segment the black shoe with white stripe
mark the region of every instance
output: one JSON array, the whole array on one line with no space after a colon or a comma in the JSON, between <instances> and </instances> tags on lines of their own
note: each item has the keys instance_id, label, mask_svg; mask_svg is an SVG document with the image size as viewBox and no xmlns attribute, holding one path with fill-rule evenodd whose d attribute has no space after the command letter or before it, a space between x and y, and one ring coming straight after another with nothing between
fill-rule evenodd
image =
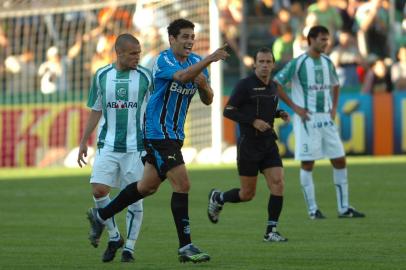
<instances>
[{"instance_id":1,"label":"black shoe with white stripe","mask_svg":"<svg viewBox=\"0 0 406 270\"><path fill-rule=\"evenodd\" d=\"M130 263L135 261L135 259L133 255L130 251L126 250L125 249L122 253L121 262L128 262Z\"/></svg>"},{"instance_id":2,"label":"black shoe with white stripe","mask_svg":"<svg viewBox=\"0 0 406 270\"><path fill-rule=\"evenodd\" d=\"M318 209L317 210L309 215L309 218L313 220L320 219L324 219L327 217L325 216L324 216L322 212Z\"/></svg>"},{"instance_id":3,"label":"black shoe with white stripe","mask_svg":"<svg viewBox=\"0 0 406 270\"><path fill-rule=\"evenodd\" d=\"M223 207L223 204L218 203L215 198L217 196L220 194L220 191L215 189L212 189L209 194L208 203L208 217L211 222L215 224L216 223L217 223L219 219L219 215Z\"/></svg>"},{"instance_id":4,"label":"black shoe with white stripe","mask_svg":"<svg viewBox=\"0 0 406 270\"><path fill-rule=\"evenodd\" d=\"M365 214L355 210L354 208L350 207L347 211L343 213L338 215L339 218L364 218L365 216Z\"/></svg>"}]
</instances>

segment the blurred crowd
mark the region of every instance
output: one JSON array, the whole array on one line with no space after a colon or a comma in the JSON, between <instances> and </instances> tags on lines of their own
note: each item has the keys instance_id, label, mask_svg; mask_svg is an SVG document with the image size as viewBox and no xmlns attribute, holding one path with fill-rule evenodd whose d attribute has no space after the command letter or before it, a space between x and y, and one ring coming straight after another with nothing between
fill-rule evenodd
<instances>
[{"instance_id":1,"label":"blurred crowd","mask_svg":"<svg viewBox=\"0 0 406 270\"><path fill-rule=\"evenodd\" d=\"M97 69L115 61L114 43L117 36L122 33L131 33L138 37L142 44L143 56L140 64L152 68L153 58L164 46L167 39L166 28L170 20L163 10L157 9L147 2L137 7L133 5L110 6L100 9L11 18L0 18L0 88L3 93L21 93L41 91L45 95L57 92L68 92L87 91L90 86L92 76ZM31 4L35 6L40 5L40 1L32 0ZM166 11L176 14L166 7Z\"/></svg>"},{"instance_id":2,"label":"blurred crowd","mask_svg":"<svg viewBox=\"0 0 406 270\"><path fill-rule=\"evenodd\" d=\"M385 0L319 0L315 1L283 0L256 0L252 1L232 0L219 0L220 20L219 26L224 40L229 44L237 61L244 63L249 68L252 64L251 53L260 46L267 46L273 49L278 70L290 60L305 51L307 47L306 35L310 27L317 24L325 25L331 32L331 42L327 51L336 67L343 90L369 93L386 92L406 90L406 5L404 0L389 1ZM166 27L174 15L188 18L194 21L203 19L208 21L208 9L174 4L161 8L152 2L144 1L142 5L112 6L101 9L11 18L0 18L0 87L3 93L30 92L40 91L45 95L70 90L81 91L89 89L92 74L100 67L114 61L114 40L119 33L128 32L135 34L142 42L143 56L141 64L151 68L154 58L162 48L167 47ZM209 49L209 29L203 29L207 24L196 21L197 41L195 48L200 54L206 54ZM241 52L242 24L246 25L245 36L249 53ZM225 64L224 73L227 77L234 66ZM200 1L186 1L199 6Z\"/></svg>"},{"instance_id":3,"label":"blurred crowd","mask_svg":"<svg viewBox=\"0 0 406 270\"><path fill-rule=\"evenodd\" d=\"M246 30L244 34L247 41L248 52L252 54L258 46L267 46L272 47L277 65L276 71L293 58L306 51L307 47L306 37L310 28L315 25L323 25L329 29L331 39L326 53L330 56L336 68L342 88L346 91L360 91L366 93L388 92L406 90L406 2L402 0L395 1L381 0L323 0L311 1L289 0L265 0L245 1L245 8L240 0L220 0L220 25L224 38L231 46L240 61L249 66L253 63L248 54L242 56L239 49L240 40L243 36L239 30L245 16Z\"/></svg>"}]
</instances>

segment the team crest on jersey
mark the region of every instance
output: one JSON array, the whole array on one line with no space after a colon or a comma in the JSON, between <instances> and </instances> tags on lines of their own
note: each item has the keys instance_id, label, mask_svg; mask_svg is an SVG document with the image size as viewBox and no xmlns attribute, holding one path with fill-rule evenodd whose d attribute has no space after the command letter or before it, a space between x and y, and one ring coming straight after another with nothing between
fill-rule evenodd
<instances>
[{"instance_id":1,"label":"team crest on jersey","mask_svg":"<svg viewBox=\"0 0 406 270\"><path fill-rule=\"evenodd\" d=\"M317 83L321 83L323 80L323 74L320 72L316 72L316 81Z\"/></svg>"},{"instance_id":2,"label":"team crest on jersey","mask_svg":"<svg viewBox=\"0 0 406 270\"><path fill-rule=\"evenodd\" d=\"M106 106L107 108L120 109L126 109L137 108L137 102L128 101L118 100L117 101L109 102L107 102Z\"/></svg>"},{"instance_id":3,"label":"team crest on jersey","mask_svg":"<svg viewBox=\"0 0 406 270\"><path fill-rule=\"evenodd\" d=\"M126 97L127 93L127 90L124 88L120 88L116 90L118 96L123 98Z\"/></svg>"}]
</instances>

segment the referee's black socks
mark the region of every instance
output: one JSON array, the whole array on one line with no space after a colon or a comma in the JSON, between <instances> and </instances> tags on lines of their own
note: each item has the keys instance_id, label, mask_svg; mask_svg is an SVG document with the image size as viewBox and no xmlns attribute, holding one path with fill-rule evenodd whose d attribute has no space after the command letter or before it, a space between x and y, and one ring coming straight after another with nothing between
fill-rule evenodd
<instances>
[{"instance_id":1,"label":"referee's black socks","mask_svg":"<svg viewBox=\"0 0 406 270\"><path fill-rule=\"evenodd\" d=\"M137 187L137 182L135 182L128 185L105 207L98 210L98 213L101 219L106 220L109 218L113 216L121 211L129 205L145 197L139 193Z\"/></svg>"},{"instance_id":2,"label":"referee's black socks","mask_svg":"<svg viewBox=\"0 0 406 270\"><path fill-rule=\"evenodd\" d=\"M235 188L224 192L223 193L222 203L230 202L231 203L236 203L241 202L241 200L239 196L239 192L240 190L239 188ZM217 201L220 202L220 200Z\"/></svg>"},{"instance_id":3,"label":"referee's black socks","mask_svg":"<svg viewBox=\"0 0 406 270\"><path fill-rule=\"evenodd\" d=\"M279 196L271 194L269 199L268 206L268 217L267 234L272 231L273 231L273 228L277 226L278 220L281 213L282 208L283 204L283 196Z\"/></svg>"}]
</instances>

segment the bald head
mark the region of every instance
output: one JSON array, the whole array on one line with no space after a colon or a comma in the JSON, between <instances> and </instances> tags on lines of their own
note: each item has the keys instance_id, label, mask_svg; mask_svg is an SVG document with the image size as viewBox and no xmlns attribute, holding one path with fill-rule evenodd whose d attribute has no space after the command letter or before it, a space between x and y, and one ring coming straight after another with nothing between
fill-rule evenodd
<instances>
[{"instance_id":1,"label":"bald head","mask_svg":"<svg viewBox=\"0 0 406 270\"><path fill-rule=\"evenodd\" d=\"M139 63L141 52L141 47L139 42L137 38L130 34L122 34L117 37L115 44L115 48L117 57L117 63L116 67L120 70L124 70L135 69Z\"/></svg>"},{"instance_id":2,"label":"bald head","mask_svg":"<svg viewBox=\"0 0 406 270\"><path fill-rule=\"evenodd\" d=\"M118 36L115 43L115 50L117 54L121 53L127 49L128 44L132 44L139 45L139 43L138 39L133 36L133 35L126 33Z\"/></svg>"}]
</instances>

